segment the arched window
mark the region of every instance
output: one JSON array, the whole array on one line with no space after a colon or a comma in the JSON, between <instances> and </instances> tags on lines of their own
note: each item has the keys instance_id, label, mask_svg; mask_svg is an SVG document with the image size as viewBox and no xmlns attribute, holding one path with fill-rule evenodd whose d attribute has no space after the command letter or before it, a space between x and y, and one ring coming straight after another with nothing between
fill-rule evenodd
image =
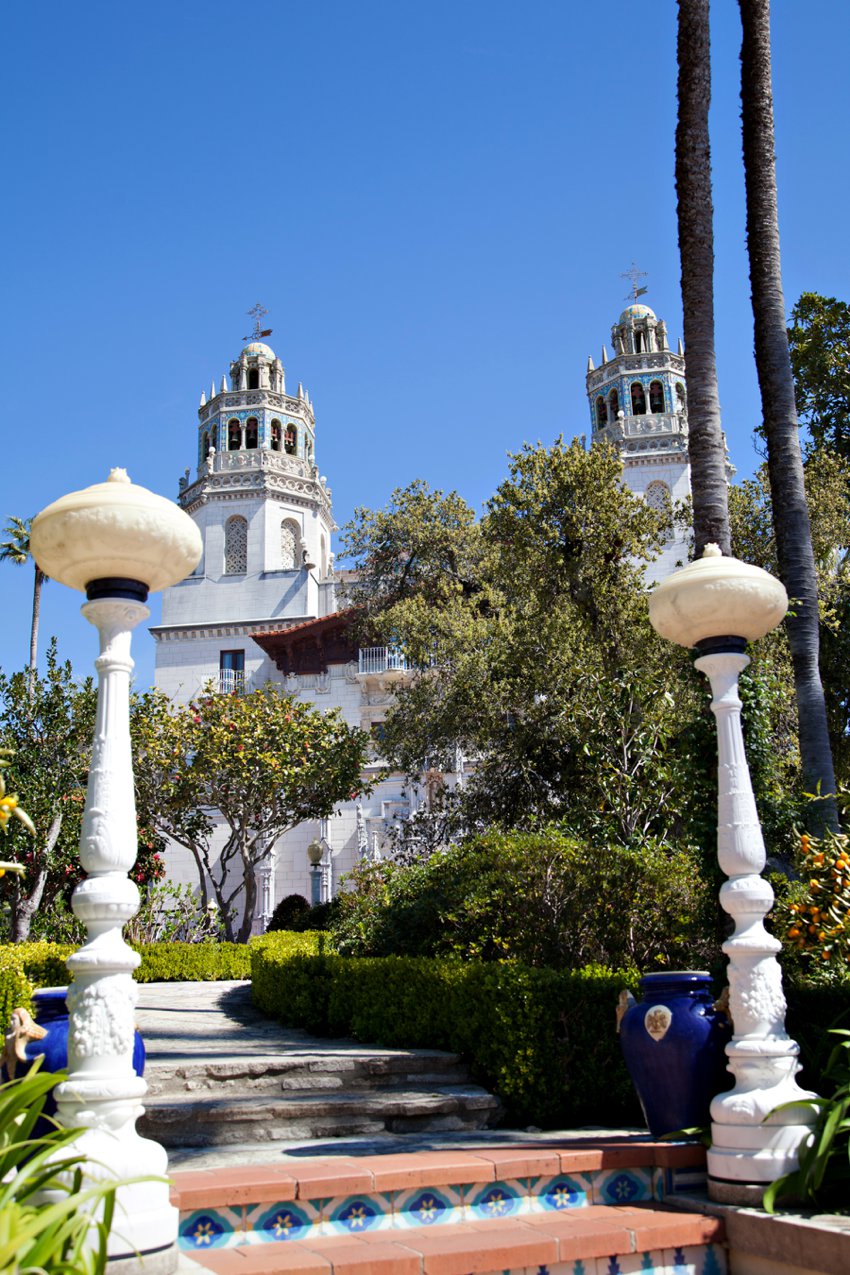
<instances>
[{"instance_id":1,"label":"arched window","mask_svg":"<svg viewBox=\"0 0 850 1275\"><path fill-rule=\"evenodd\" d=\"M248 390L259 389L259 370L255 368L248 369Z\"/></svg>"},{"instance_id":2,"label":"arched window","mask_svg":"<svg viewBox=\"0 0 850 1275\"><path fill-rule=\"evenodd\" d=\"M604 397L600 395L596 400L596 419L597 427L601 428L605 426L607 422L607 409Z\"/></svg>"},{"instance_id":3,"label":"arched window","mask_svg":"<svg viewBox=\"0 0 850 1275\"><path fill-rule=\"evenodd\" d=\"M281 450L282 430L280 421L275 419L271 423L271 431L270 442L271 450L279 452Z\"/></svg>"},{"instance_id":4,"label":"arched window","mask_svg":"<svg viewBox=\"0 0 850 1275\"><path fill-rule=\"evenodd\" d=\"M631 395L632 413L635 415L641 415L646 413L646 398L643 386L640 382L632 382L630 391Z\"/></svg>"},{"instance_id":5,"label":"arched window","mask_svg":"<svg viewBox=\"0 0 850 1275\"><path fill-rule=\"evenodd\" d=\"M295 569L298 565L298 549L300 542L300 529L296 523L291 520L286 520L281 523L281 570Z\"/></svg>"},{"instance_id":6,"label":"arched window","mask_svg":"<svg viewBox=\"0 0 850 1275\"><path fill-rule=\"evenodd\" d=\"M324 534L322 534L320 540L320 557L321 577L325 578L328 572L327 543Z\"/></svg>"},{"instance_id":7,"label":"arched window","mask_svg":"<svg viewBox=\"0 0 850 1275\"><path fill-rule=\"evenodd\" d=\"M613 387L608 396L609 416L609 420L616 421L619 411L619 397L617 389Z\"/></svg>"},{"instance_id":8,"label":"arched window","mask_svg":"<svg viewBox=\"0 0 850 1275\"><path fill-rule=\"evenodd\" d=\"M664 400L664 392L662 383L658 380L654 380L650 383L649 390L650 413L659 414L663 413L665 409Z\"/></svg>"},{"instance_id":9,"label":"arched window","mask_svg":"<svg viewBox=\"0 0 850 1275\"><path fill-rule=\"evenodd\" d=\"M644 352L646 347L645 340L645 334L637 329L634 334L635 352L638 353Z\"/></svg>"},{"instance_id":10,"label":"arched window","mask_svg":"<svg viewBox=\"0 0 850 1275\"><path fill-rule=\"evenodd\" d=\"M673 525L671 499L671 493L669 488L663 481L655 480L648 484L645 493L646 503L657 512L667 514L667 519L665 528L668 540L672 537Z\"/></svg>"},{"instance_id":11,"label":"arched window","mask_svg":"<svg viewBox=\"0 0 850 1275\"><path fill-rule=\"evenodd\" d=\"M246 518L239 516L233 516L226 521L225 528L224 555L224 574L244 574L247 570L247 534L248 528Z\"/></svg>"},{"instance_id":12,"label":"arched window","mask_svg":"<svg viewBox=\"0 0 850 1275\"><path fill-rule=\"evenodd\" d=\"M294 425L290 423L286 427L284 435L284 447L286 454L295 455L297 450L297 431Z\"/></svg>"},{"instance_id":13,"label":"arched window","mask_svg":"<svg viewBox=\"0 0 850 1275\"><path fill-rule=\"evenodd\" d=\"M666 484L660 480L654 480L648 484L645 494L646 501L649 506L659 512L667 509L670 496L670 491Z\"/></svg>"},{"instance_id":14,"label":"arched window","mask_svg":"<svg viewBox=\"0 0 850 1275\"><path fill-rule=\"evenodd\" d=\"M238 419L231 419L228 423L228 450L236 450L240 449L241 443L241 427Z\"/></svg>"},{"instance_id":15,"label":"arched window","mask_svg":"<svg viewBox=\"0 0 850 1275\"><path fill-rule=\"evenodd\" d=\"M686 398L685 389L682 384L677 382L675 387L677 410L683 413L686 409Z\"/></svg>"},{"instance_id":16,"label":"arched window","mask_svg":"<svg viewBox=\"0 0 850 1275\"><path fill-rule=\"evenodd\" d=\"M256 449L258 445L258 423L256 418L249 418L246 423L246 428L245 443L246 449Z\"/></svg>"},{"instance_id":17,"label":"arched window","mask_svg":"<svg viewBox=\"0 0 850 1275\"><path fill-rule=\"evenodd\" d=\"M202 436L201 441L201 461L205 462L210 449L209 433L205 431Z\"/></svg>"}]
</instances>

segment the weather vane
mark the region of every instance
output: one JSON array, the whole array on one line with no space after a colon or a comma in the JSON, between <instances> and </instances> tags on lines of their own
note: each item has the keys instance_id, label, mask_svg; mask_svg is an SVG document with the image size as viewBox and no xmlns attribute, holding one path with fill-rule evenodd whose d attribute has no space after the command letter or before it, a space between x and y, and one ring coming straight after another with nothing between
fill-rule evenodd
<instances>
[{"instance_id":1,"label":"weather vane","mask_svg":"<svg viewBox=\"0 0 850 1275\"><path fill-rule=\"evenodd\" d=\"M273 329L263 329L261 325L263 317L268 314L268 310L258 302L247 312L248 316L254 319L254 328L252 334L242 338L243 342L253 341L257 341L272 334Z\"/></svg>"},{"instance_id":2,"label":"weather vane","mask_svg":"<svg viewBox=\"0 0 850 1275\"><path fill-rule=\"evenodd\" d=\"M632 262L630 269L622 273L620 277L627 278L631 284L631 295L627 295L626 299L636 302L640 296L645 294L648 290L647 286L638 287L638 280L647 277L647 272L643 272L639 270L634 262Z\"/></svg>"}]
</instances>

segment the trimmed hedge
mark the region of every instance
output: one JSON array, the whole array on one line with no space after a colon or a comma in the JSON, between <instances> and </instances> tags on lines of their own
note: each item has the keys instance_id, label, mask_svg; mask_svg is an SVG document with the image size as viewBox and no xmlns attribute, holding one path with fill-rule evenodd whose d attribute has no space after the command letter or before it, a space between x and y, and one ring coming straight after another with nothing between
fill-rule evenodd
<instances>
[{"instance_id":1,"label":"trimmed hedge","mask_svg":"<svg viewBox=\"0 0 850 1275\"><path fill-rule=\"evenodd\" d=\"M161 942L134 947L143 958L135 977L138 982L165 981L212 981L250 978L251 969L250 946L231 943L197 943ZM25 942L14 944L0 944L0 1023L4 1030L12 1011L19 1006L31 1009L33 991L40 987L66 985L70 979L65 960L76 948L72 945L43 942ZM328 937L320 932L282 933L251 940L259 945L273 940L277 951L306 954L323 951Z\"/></svg>"},{"instance_id":2,"label":"trimmed hedge","mask_svg":"<svg viewBox=\"0 0 850 1275\"><path fill-rule=\"evenodd\" d=\"M252 946L252 988L254 1001L264 1012L321 1035L353 1035L356 1039L392 1046L440 1048L464 1055L476 1079L501 1097L509 1122L562 1128L587 1123L643 1123L617 1043L614 1013L619 992L625 986L636 989L636 975L595 967L569 972L505 962L466 962L410 957L360 958L291 956L266 946Z\"/></svg>"}]
</instances>

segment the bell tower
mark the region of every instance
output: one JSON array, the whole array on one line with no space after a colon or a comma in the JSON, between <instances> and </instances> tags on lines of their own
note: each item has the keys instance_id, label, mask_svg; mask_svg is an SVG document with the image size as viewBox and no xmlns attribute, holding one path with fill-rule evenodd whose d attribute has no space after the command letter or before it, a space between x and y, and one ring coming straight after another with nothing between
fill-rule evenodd
<instances>
[{"instance_id":1,"label":"bell tower","mask_svg":"<svg viewBox=\"0 0 850 1275\"><path fill-rule=\"evenodd\" d=\"M669 496L674 502L690 496L690 481L685 363L681 340L675 353L669 349L666 325L648 306L635 300L626 307L611 330L612 355L603 344L601 364L597 369L589 357L586 384L591 416L592 440L609 442L619 450L624 466L624 481L630 490L656 507L664 507ZM646 570L647 581L655 583L687 560L687 545L681 533L671 526L669 538L661 554Z\"/></svg>"},{"instance_id":2,"label":"bell tower","mask_svg":"<svg viewBox=\"0 0 850 1275\"><path fill-rule=\"evenodd\" d=\"M196 471L186 470L179 483L178 503L195 521L202 535L203 555L194 574L163 593L162 624L151 630L157 642L156 684L174 699L189 699L210 681L221 683L221 689L258 684L276 676L275 668L251 638L252 632L272 632L324 616L334 608L331 493L315 462L316 425L313 404L301 383L295 394L287 394L284 364L264 341L258 318L253 335L229 366L230 385L226 375L200 396L196 434Z\"/></svg>"}]
</instances>

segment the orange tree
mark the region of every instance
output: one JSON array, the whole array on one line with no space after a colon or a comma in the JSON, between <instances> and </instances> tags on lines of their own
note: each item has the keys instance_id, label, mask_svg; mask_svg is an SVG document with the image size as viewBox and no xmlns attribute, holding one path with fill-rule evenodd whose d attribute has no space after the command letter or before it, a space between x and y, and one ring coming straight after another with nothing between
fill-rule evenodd
<instances>
[{"instance_id":1,"label":"orange tree","mask_svg":"<svg viewBox=\"0 0 850 1275\"><path fill-rule=\"evenodd\" d=\"M269 857L275 842L294 824L331 815L336 804L362 791L368 735L347 726L336 710L326 713L294 701L267 685L242 696L208 693L186 705L173 705L162 693L150 692L143 696L135 731L137 799L141 815L162 835L188 849L198 868L202 906L213 900L218 905L228 940L244 942L249 937L256 904L256 867Z\"/></svg>"},{"instance_id":2,"label":"orange tree","mask_svg":"<svg viewBox=\"0 0 850 1275\"><path fill-rule=\"evenodd\" d=\"M850 960L850 843L846 834L828 832L819 840L802 833L800 840L799 868L801 879L789 890L788 895L778 906L777 913L785 941L811 961L827 963L838 971L846 971Z\"/></svg>"}]
</instances>

